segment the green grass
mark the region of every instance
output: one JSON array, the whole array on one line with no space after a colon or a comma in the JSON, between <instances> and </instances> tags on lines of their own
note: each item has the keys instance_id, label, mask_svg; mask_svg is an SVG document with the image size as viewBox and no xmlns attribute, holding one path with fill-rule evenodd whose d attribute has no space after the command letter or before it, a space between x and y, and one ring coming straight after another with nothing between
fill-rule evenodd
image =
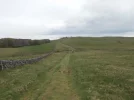
<instances>
[{"instance_id":1,"label":"green grass","mask_svg":"<svg viewBox=\"0 0 134 100\"><path fill-rule=\"evenodd\" d=\"M52 69L56 67L53 67L58 64L62 59L64 57L65 53L55 53L46 59L39 62L33 65L27 65L25 66L12 69L5 70L0 72L0 100L18 100L22 98L22 99L26 98L28 99L32 99L39 98L41 94L43 94L45 90L45 89L49 83L49 81L51 77L48 77L48 75L49 71L52 75L53 74Z\"/></svg>"},{"instance_id":2,"label":"green grass","mask_svg":"<svg viewBox=\"0 0 134 100\"><path fill-rule=\"evenodd\" d=\"M7 57L11 56L19 51L19 49L17 48L0 48L0 57Z\"/></svg>"},{"instance_id":3,"label":"green grass","mask_svg":"<svg viewBox=\"0 0 134 100\"><path fill-rule=\"evenodd\" d=\"M125 37L127 38L121 37L105 37L99 38L101 37L96 38L86 37L73 37L75 38L61 39L60 41L65 44L72 46L74 48L75 48L80 51L81 50L99 50L97 49L106 50L116 50L114 49L119 50L134 50L134 38L129 38Z\"/></svg>"},{"instance_id":4,"label":"green grass","mask_svg":"<svg viewBox=\"0 0 134 100\"><path fill-rule=\"evenodd\" d=\"M70 59L69 68L71 69L72 73L72 82L77 91L81 98L81 100L134 100L134 49L133 51L134 45L134 38L68 38L70 39L62 40L62 42L76 48L76 52L71 55ZM116 42L118 41L122 42L120 43Z\"/></svg>"},{"instance_id":5,"label":"green grass","mask_svg":"<svg viewBox=\"0 0 134 100\"><path fill-rule=\"evenodd\" d=\"M119 54L115 51L109 52L99 50L95 50L93 51L82 52L77 52L73 54L72 54L70 62L70 68L72 71L72 80L74 84L75 88L77 88L78 92L81 96L81 99L84 100L133 100L134 98L134 64L133 59L134 61L134 55L131 55L129 54L131 53L121 52Z\"/></svg>"},{"instance_id":6,"label":"green grass","mask_svg":"<svg viewBox=\"0 0 134 100\"><path fill-rule=\"evenodd\" d=\"M21 58L19 59L23 58L26 58L34 56L32 55L37 55L46 53L51 51L54 50L55 46L55 42L52 41L51 43L44 44L33 46L28 46L16 48L0 48L0 59L16 59Z\"/></svg>"},{"instance_id":7,"label":"green grass","mask_svg":"<svg viewBox=\"0 0 134 100\"><path fill-rule=\"evenodd\" d=\"M61 39L58 41L47 44L37 46L33 46L20 48L16 48L17 50L11 51L15 53L7 53L9 49L5 50L3 54L5 58L10 57L14 55L14 59L20 58L21 52L24 57L28 57L35 56L42 53L50 51L54 48L55 42L56 44L55 49L55 53L43 60L35 64L31 65L27 65L22 67L18 67L11 69L5 70L0 72L0 100L134 100L134 38L127 38L115 37L117 38L110 37L98 38L79 37L73 38Z\"/></svg>"}]
</instances>

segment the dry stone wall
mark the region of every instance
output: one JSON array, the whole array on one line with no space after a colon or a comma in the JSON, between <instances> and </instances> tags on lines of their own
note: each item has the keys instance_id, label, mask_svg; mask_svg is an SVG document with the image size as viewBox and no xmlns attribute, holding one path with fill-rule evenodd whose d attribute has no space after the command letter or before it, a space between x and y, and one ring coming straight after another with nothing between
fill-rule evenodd
<instances>
[{"instance_id":1,"label":"dry stone wall","mask_svg":"<svg viewBox=\"0 0 134 100\"><path fill-rule=\"evenodd\" d=\"M0 70L8 69L9 68L13 68L17 66L22 66L28 64L32 64L37 62L44 58L45 58L53 53L54 52L49 52L51 53L45 54L43 55L38 57L29 59L17 60L0 60Z\"/></svg>"}]
</instances>

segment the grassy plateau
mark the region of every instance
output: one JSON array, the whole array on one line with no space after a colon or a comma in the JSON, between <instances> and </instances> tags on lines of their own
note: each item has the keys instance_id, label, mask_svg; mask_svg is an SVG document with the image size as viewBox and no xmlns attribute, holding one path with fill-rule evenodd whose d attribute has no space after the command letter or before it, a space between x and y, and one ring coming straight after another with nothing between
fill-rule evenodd
<instances>
[{"instance_id":1,"label":"grassy plateau","mask_svg":"<svg viewBox=\"0 0 134 100\"><path fill-rule=\"evenodd\" d=\"M0 59L23 59L32 57L46 53L55 50L55 53L35 64L22 66L6 70L0 71L0 100L134 100L134 38L116 37L90 38L92 37L74 37L68 38L60 39L56 41L52 41L51 43L41 45L33 46L29 46L18 48L0 48Z\"/></svg>"}]
</instances>

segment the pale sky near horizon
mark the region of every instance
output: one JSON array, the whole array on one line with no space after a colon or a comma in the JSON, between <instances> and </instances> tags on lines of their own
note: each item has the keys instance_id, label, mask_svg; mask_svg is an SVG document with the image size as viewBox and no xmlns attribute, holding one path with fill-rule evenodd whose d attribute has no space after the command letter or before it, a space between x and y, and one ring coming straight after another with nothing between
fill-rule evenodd
<instances>
[{"instance_id":1,"label":"pale sky near horizon","mask_svg":"<svg viewBox=\"0 0 134 100\"><path fill-rule=\"evenodd\" d=\"M132 0L0 0L0 38L8 37L17 38L22 38L41 39L45 38L54 39L65 36L89 36L93 37L106 36L120 36L133 37L134 35L134 1Z\"/></svg>"}]
</instances>

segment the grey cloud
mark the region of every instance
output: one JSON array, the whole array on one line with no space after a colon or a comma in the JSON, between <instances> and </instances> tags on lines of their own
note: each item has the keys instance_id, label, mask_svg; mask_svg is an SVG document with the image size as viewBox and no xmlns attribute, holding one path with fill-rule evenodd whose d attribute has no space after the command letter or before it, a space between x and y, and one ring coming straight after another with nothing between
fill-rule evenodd
<instances>
[{"instance_id":1,"label":"grey cloud","mask_svg":"<svg viewBox=\"0 0 134 100\"><path fill-rule=\"evenodd\" d=\"M59 29L59 27L61 27L65 26L65 24L64 22L68 19L78 14L81 8L81 7L85 1L81 0L58 0L0 0L0 38L5 37L19 37L20 35L20 38L29 37L33 38L33 35L38 38L42 38L43 36L38 35L43 32L45 33L45 36L49 30L54 29Z\"/></svg>"},{"instance_id":2,"label":"grey cloud","mask_svg":"<svg viewBox=\"0 0 134 100\"><path fill-rule=\"evenodd\" d=\"M44 38L45 36L53 38L55 37L57 38L63 36L119 36L134 36L134 1L132 0L0 0L0 38L3 37L10 36L17 37L22 36L20 37Z\"/></svg>"},{"instance_id":3,"label":"grey cloud","mask_svg":"<svg viewBox=\"0 0 134 100\"><path fill-rule=\"evenodd\" d=\"M89 1L83 8L83 12L81 12L81 15L72 19L68 20L68 22L66 22L67 26L63 29L55 30L53 30L49 33L54 34L67 34L74 35L74 34L78 35L82 35L86 34L90 36L100 36L109 35L113 35L118 36L116 35L122 36L126 33L131 32L131 34L134 33L134 12L133 13L134 8L133 3L134 5L134 1L130 0L121 0L117 1L113 0L103 0L105 1L100 0L96 0L96 2L92 2L92 6ZM75 24L73 23L78 22Z\"/></svg>"}]
</instances>

